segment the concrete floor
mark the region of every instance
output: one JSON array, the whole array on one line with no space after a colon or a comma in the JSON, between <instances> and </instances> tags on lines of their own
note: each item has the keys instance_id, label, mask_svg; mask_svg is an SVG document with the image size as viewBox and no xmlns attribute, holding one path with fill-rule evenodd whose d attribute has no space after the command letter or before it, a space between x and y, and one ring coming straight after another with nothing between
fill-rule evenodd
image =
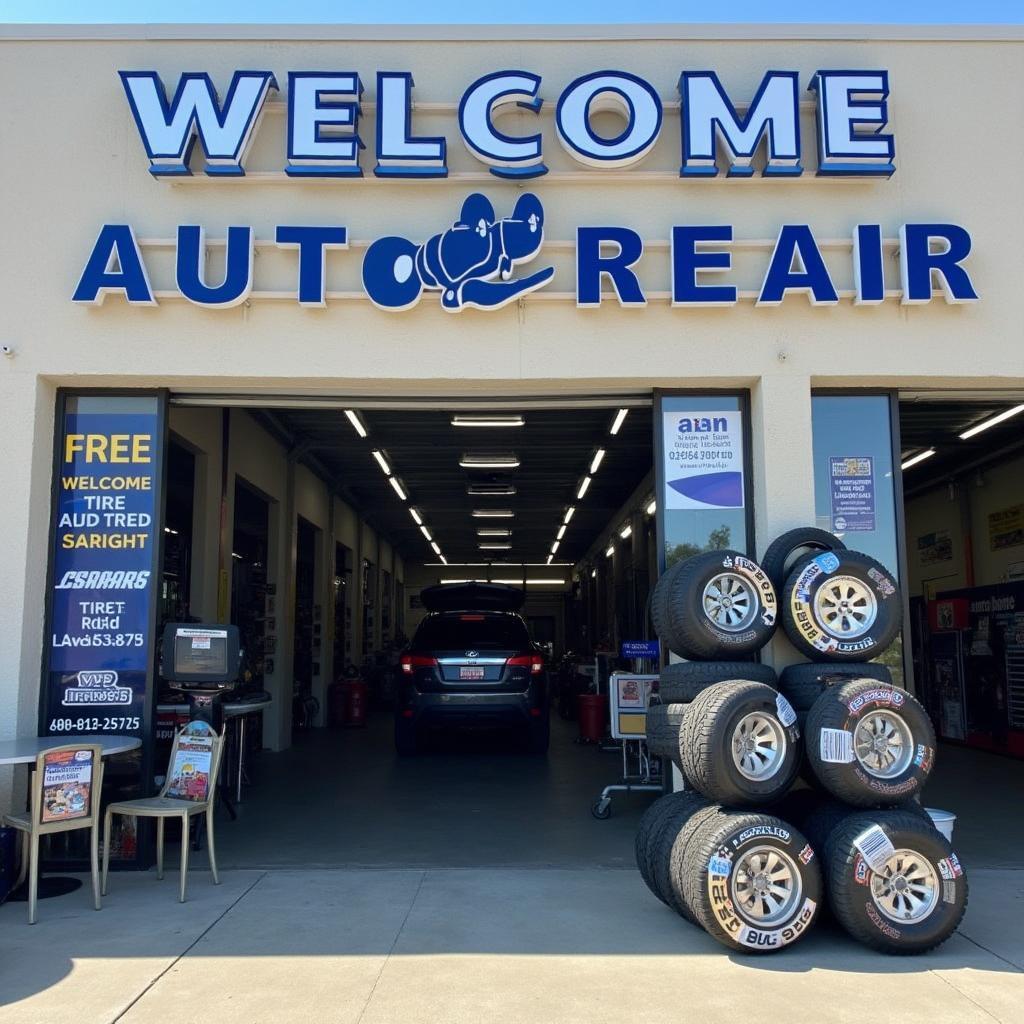
<instances>
[{"instance_id":1,"label":"concrete floor","mask_svg":"<svg viewBox=\"0 0 1024 1024\"><path fill-rule=\"evenodd\" d=\"M353 1024L478 1024L619 1024L628 1018L688 1022L751 1017L794 1024L862 1024L866 1016L912 1024L1017 1023L1024 1003L1024 880L1019 809L1024 764L956 749L943 749L926 802L958 812L957 847L971 879L970 907L960 932L939 950L923 958L889 958L860 947L832 926L820 925L805 941L773 957L734 956L663 906L644 887L632 863L633 832L650 796L618 798L609 821L594 821L588 811L596 793L618 773L618 757L571 743L575 727L556 721L551 755L545 759L473 742L440 747L416 759L398 761L391 751L388 719L377 715L366 731L313 733L284 754L263 756L238 822L218 821L224 884L213 887L198 855L186 905L176 903L176 874L159 883L153 874L115 874L101 914L91 910L86 889L41 903L39 925L27 927L24 903L0 906L0 1024L103 1024L349 1022Z\"/></svg>"},{"instance_id":2,"label":"concrete floor","mask_svg":"<svg viewBox=\"0 0 1024 1024\"><path fill-rule=\"evenodd\" d=\"M621 774L621 756L573 743L577 725L552 718L552 745L548 758L533 757L502 737L444 738L416 758L398 759L393 752L390 715L374 714L364 730L319 730L298 736L289 752L260 754L237 823L219 818L218 837L222 864L236 868L315 867L525 868L634 867L633 841L639 817L654 797L647 794L615 795L611 819L596 821L589 808L603 787ZM962 861L970 867L1021 867L1024 861L1024 762L946 745L940 750L924 803L957 813L956 846Z\"/></svg>"},{"instance_id":3,"label":"concrete floor","mask_svg":"<svg viewBox=\"0 0 1024 1024\"><path fill-rule=\"evenodd\" d=\"M176 878L159 883L153 875L117 875L100 914L91 909L84 890L41 904L39 924L27 927L23 903L0 906L0 1023L5 1024L290 1024L438 1024L621 1024L626 1020L688 1022L753 1019L790 1024L859 1024L875 1018L905 1024L1017 1024L1024 1004L1024 886L1020 872L984 869L971 873L971 906L962 931L926 958L892 958L871 952L825 926L778 955L753 958L731 954L655 900L633 871L589 868L524 870L236 870L215 888L201 871L193 876L188 904L176 903Z\"/></svg>"}]
</instances>

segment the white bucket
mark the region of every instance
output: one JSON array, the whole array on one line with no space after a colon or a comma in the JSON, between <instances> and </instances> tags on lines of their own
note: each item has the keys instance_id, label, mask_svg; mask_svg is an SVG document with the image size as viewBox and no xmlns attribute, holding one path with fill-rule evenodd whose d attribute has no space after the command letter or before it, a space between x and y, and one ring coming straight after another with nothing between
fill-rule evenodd
<instances>
[{"instance_id":1,"label":"white bucket","mask_svg":"<svg viewBox=\"0 0 1024 1024\"><path fill-rule=\"evenodd\" d=\"M952 842L954 828L956 820L956 815L950 811L927 807L925 809L930 817L935 826L949 842Z\"/></svg>"}]
</instances>

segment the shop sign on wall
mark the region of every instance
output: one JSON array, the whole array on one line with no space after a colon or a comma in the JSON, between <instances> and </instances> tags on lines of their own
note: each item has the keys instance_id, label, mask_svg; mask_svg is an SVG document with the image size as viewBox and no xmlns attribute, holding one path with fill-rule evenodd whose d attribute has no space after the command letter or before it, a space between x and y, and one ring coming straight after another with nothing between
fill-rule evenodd
<instances>
[{"instance_id":1,"label":"shop sign on wall","mask_svg":"<svg viewBox=\"0 0 1024 1024\"><path fill-rule=\"evenodd\" d=\"M832 525L833 532L842 533L857 531L873 531L875 527L875 500L873 456L831 456L829 460Z\"/></svg>"},{"instance_id":2,"label":"shop sign on wall","mask_svg":"<svg viewBox=\"0 0 1024 1024\"><path fill-rule=\"evenodd\" d=\"M425 291L437 291L445 311L499 308L553 280L551 266L517 280L515 266L536 257L543 245L543 206L537 195L522 194L509 215L498 219L489 198L476 193L464 199L461 214L438 207L435 233L422 242L402 235L379 238L368 246L361 265L364 295L379 308L396 312L414 307ZM188 72L165 84L155 71L122 71L119 78L151 172L155 177L190 177L193 150L203 151L205 175L224 180L245 176L244 161L278 80L272 71L236 71L222 100L206 72ZM720 174L739 179L803 176L798 71L767 71L742 116L714 71L682 71L677 83L681 141L679 179L699 182ZM940 222L903 224L887 239L879 223L858 223L851 231L853 298L857 305L875 305L898 293L902 304L925 304L940 295L949 303L975 302L979 296L962 264L971 251L971 236L963 226ZM605 70L580 76L565 86L555 104L555 137L572 160L596 174L633 168L653 150L663 129L666 107L654 85L627 71ZM889 127L889 76L885 70L820 70L808 77L817 112L817 176L886 179L895 173L895 138ZM304 180L361 177L361 77L354 71L288 73L285 168L272 173ZM500 180L540 179L548 175L541 132L510 137L494 123L508 111L541 112L541 77L523 69L486 74L467 88L458 106L458 131L469 153ZM575 297L578 306L644 307L648 300L635 268L644 256L644 238L628 226L603 223L575 228ZM377 72L375 178L447 178L447 138L414 133L411 72ZM207 243L201 224L176 226L175 294L205 308L230 308L259 295L281 298L281 288L254 293L254 229L242 224L226 229L224 279L212 284L206 272ZM732 268L732 224L667 225L672 307L699 308L736 305L741 293L725 276ZM790 296L804 296L813 306L836 306L841 296L809 224L782 223L756 295L757 306L777 306ZM131 305L156 306L157 298L132 224L103 224L72 298L77 303L99 305L109 293L121 295ZM347 225L306 223L276 225L270 245L297 252L295 298L300 306L325 306L328 253L350 246ZM603 134L592 120L610 112L624 121L621 133ZM885 264L898 247L900 290L887 288ZM763 151L763 166L755 171L754 160Z\"/></svg>"},{"instance_id":3,"label":"shop sign on wall","mask_svg":"<svg viewBox=\"0 0 1024 1024\"><path fill-rule=\"evenodd\" d=\"M919 536L917 542L918 558L921 565L929 565L952 560L952 538L949 529L943 529Z\"/></svg>"},{"instance_id":4,"label":"shop sign on wall","mask_svg":"<svg viewBox=\"0 0 1024 1024\"><path fill-rule=\"evenodd\" d=\"M663 412L665 506L667 510L690 509L742 509L744 504L742 413L737 410L716 412Z\"/></svg>"},{"instance_id":5,"label":"shop sign on wall","mask_svg":"<svg viewBox=\"0 0 1024 1024\"><path fill-rule=\"evenodd\" d=\"M1024 545L1024 504L1009 507L989 514L988 521L990 549L996 551L1011 547Z\"/></svg>"},{"instance_id":6,"label":"shop sign on wall","mask_svg":"<svg viewBox=\"0 0 1024 1024\"><path fill-rule=\"evenodd\" d=\"M44 732L51 734L145 734L144 705L151 660L150 625L155 597L154 563L155 559L158 479L158 399L122 399L111 397L103 400L109 412L67 412L59 445L52 560ZM132 411L117 411L118 402L133 402ZM141 403L152 411L138 411Z\"/></svg>"}]
</instances>

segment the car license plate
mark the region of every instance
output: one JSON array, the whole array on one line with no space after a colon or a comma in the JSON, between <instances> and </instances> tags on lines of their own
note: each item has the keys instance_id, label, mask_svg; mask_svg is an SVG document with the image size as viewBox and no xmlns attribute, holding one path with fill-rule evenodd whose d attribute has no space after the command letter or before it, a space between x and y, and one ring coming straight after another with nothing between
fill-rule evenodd
<instances>
[{"instance_id":1,"label":"car license plate","mask_svg":"<svg viewBox=\"0 0 1024 1024\"><path fill-rule=\"evenodd\" d=\"M484 679L485 671L483 667L460 667L460 671L459 676L460 680L480 680Z\"/></svg>"}]
</instances>

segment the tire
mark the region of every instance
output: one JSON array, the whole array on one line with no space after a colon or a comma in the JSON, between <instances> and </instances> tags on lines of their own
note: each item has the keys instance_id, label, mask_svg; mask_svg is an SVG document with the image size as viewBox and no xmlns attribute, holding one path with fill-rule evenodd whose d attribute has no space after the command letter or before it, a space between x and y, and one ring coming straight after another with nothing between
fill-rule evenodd
<instances>
[{"instance_id":1,"label":"tire","mask_svg":"<svg viewBox=\"0 0 1024 1024\"><path fill-rule=\"evenodd\" d=\"M898 635L902 621L902 603L896 579L875 559L859 552L839 551L801 559L793 569L783 589L781 616L783 628L794 646L810 660L824 662L867 662L882 654Z\"/></svg>"},{"instance_id":2,"label":"tire","mask_svg":"<svg viewBox=\"0 0 1024 1024\"><path fill-rule=\"evenodd\" d=\"M666 630L667 603L666 596L674 580L683 563L677 562L658 578L650 599L650 615L655 635L665 644Z\"/></svg>"},{"instance_id":3,"label":"tire","mask_svg":"<svg viewBox=\"0 0 1024 1024\"><path fill-rule=\"evenodd\" d=\"M801 833L779 818L769 815L733 812L709 817L692 840L682 879L686 905L709 935L732 950L750 953L775 952L806 935L820 912L823 886L816 853ZM762 896L754 886L754 877L767 875L773 880L773 891Z\"/></svg>"},{"instance_id":4,"label":"tire","mask_svg":"<svg viewBox=\"0 0 1024 1024\"><path fill-rule=\"evenodd\" d=\"M833 831L827 844L826 871L831 907L838 921L850 935L873 949L896 955L920 954L939 946L958 928L966 910L969 892L966 875L947 839L917 815L896 810L853 813ZM862 849L877 853L874 869ZM895 851L888 859L877 847Z\"/></svg>"},{"instance_id":5,"label":"tire","mask_svg":"<svg viewBox=\"0 0 1024 1024\"><path fill-rule=\"evenodd\" d=\"M788 576L797 561L809 554L830 551L839 551L846 550L845 544L836 536L826 531L813 527L802 527L785 532L771 543L761 559L760 564L769 577L777 593L781 592Z\"/></svg>"},{"instance_id":6,"label":"tire","mask_svg":"<svg viewBox=\"0 0 1024 1024\"><path fill-rule=\"evenodd\" d=\"M681 735L682 771L694 787L712 801L733 806L771 803L781 798L789 789L801 764L802 746L793 710L781 695L765 684L756 682L734 681L717 684L701 693L687 708Z\"/></svg>"},{"instance_id":7,"label":"tire","mask_svg":"<svg viewBox=\"0 0 1024 1024\"><path fill-rule=\"evenodd\" d=\"M736 659L754 653L770 640L776 628L776 595L769 579L757 563L734 551L722 550L697 555L679 564L679 570L668 578L662 593L662 640L671 651L684 658L703 659Z\"/></svg>"},{"instance_id":8,"label":"tire","mask_svg":"<svg viewBox=\"0 0 1024 1024\"><path fill-rule=\"evenodd\" d=\"M682 912L675 899L670 877L671 852L681 832L692 816L706 807L708 803L700 795L691 791L671 795L677 798L672 805L649 832L646 850L647 876L649 887L656 897L677 912Z\"/></svg>"},{"instance_id":9,"label":"tire","mask_svg":"<svg viewBox=\"0 0 1024 1024\"><path fill-rule=\"evenodd\" d=\"M840 663L808 663L792 665L784 668L779 676L778 687L798 712L808 712L817 698L827 687L850 678L862 678L873 679L892 686L891 672L886 665L875 663Z\"/></svg>"},{"instance_id":10,"label":"tire","mask_svg":"<svg viewBox=\"0 0 1024 1024\"><path fill-rule=\"evenodd\" d=\"M679 802L679 798L689 794L679 793L670 793L661 796L651 803L641 817L634 839L634 855L637 868L648 888L653 889L649 873L648 849L652 832L660 826L660 818L672 811Z\"/></svg>"},{"instance_id":11,"label":"tire","mask_svg":"<svg viewBox=\"0 0 1024 1024\"><path fill-rule=\"evenodd\" d=\"M837 799L858 807L896 804L915 798L923 787L934 765L936 740L932 724L925 710L913 696L901 688L882 684L874 680L850 680L825 690L808 713L806 728L806 746L810 767L819 783ZM888 743L882 744L882 735L888 736Z\"/></svg>"},{"instance_id":12,"label":"tire","mask_svg":"<svg viewBox=\"0 0 1024 1024\"><path fill-rule=\"evenodd\" d=\"M695 839L712 818L720 818L727 814L718 804L706 805L691 815L680 831L670 853L668 879L674 905L684 919L701 928L692 907L687 901L685 887L686 869L692 858L691 853Z\"/></svg>"},{"instance_id":13,"label":"tire","mask_svg":"<svg viewBox=\"0 0 1024 1024\"><path fill-rule=\"evenodd\" d=\"M649 752L674 762L681 768L680 757L680 732L686 705L679 703L671 704L655 704L648 707L646 717L646 741Z\"/></svg>"},{"instance_id":14,"label":"tire","mask_svg":"<svg viewBox=\"0 0 1024 1024\"><path fill-rule=\"evenodd\" d=\"M397 754L401 757L415 756L419 751L419 741L415 724L408 720L396 717L394 731L394 741Z\"/></svg>"},{"instance_id":15,"label":"tire","mask_svg":"<svg viewBox=\"0 0 1024 1024\"><path fill-rule=\"evenodd\" d=\"M664 703L689 703L711 685L728 680L744 680L761 682L776 688L777 682L775 671L769 666L751 662L682 662L666 666L660 673L658 694Z\"/></svg>"},{"instance_id":16,"label":"tire","mask_svg":"<svg viewBox=\"0 0 1024 1024\"><path fill-rule=\"evenodd\" d=\"M829 838L834 830L846 820L852 813L859 813L859 810L827 796L822 796L817 806L806 815L800 827L824 863Z\"/></svg>"}]
</instances>

